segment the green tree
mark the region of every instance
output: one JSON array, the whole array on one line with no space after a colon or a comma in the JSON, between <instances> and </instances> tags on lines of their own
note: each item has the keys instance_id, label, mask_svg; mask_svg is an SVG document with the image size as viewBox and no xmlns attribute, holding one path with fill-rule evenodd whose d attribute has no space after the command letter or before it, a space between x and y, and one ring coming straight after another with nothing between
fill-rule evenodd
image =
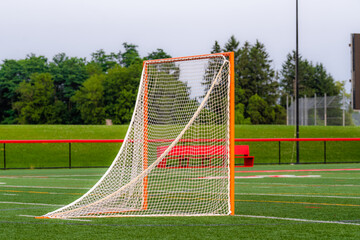
<instances>
[{"instance_id":1,"label":"green tree","mask_svg":"<svg viewBox=\"0 0 360 240\"><path fill-rule=\"evenodd\" d=\"M247 118L244 117L245 109L245 108L244 104L240 103L237 103L235 107L235 124L251 124L251 119L249 117Z\"/></svg>"},{"instance_id":2,"label":"green tree","mask_svg":"<svg viewBox=\"0 0 360 240\"><path fill-rule=\"evenodd\" d=\"M213 45L211 53L218 53L222 52L221 47L218 42L219 41L215 41L214 45Z\"/></svg>"},{"instance_id":3,"label":"green tree","mask_svg":"<svg viewBox=\"0 0 360 240\"><path fill-rule=\"evenodd\" d=\"M34 54L28 54L25 59L17 61L21 64L21 68L19 72L17 72L19 78L26 81L30 80L32 74L35 73L41 73L48 72L48 60L46 57L42 56L37 56Z\"/></svg>"},{"instance_id":4,"label":"green tree","mask_svg":"<svg viewBox=\"0 0 360 240\"><path fill-rule=\"evenodd\" d=\"M236 39L234 35L232 35L227 42L224 47L225 48L221 48L218 42L219 41L215 41L215 44L213 45L211 53L228 52L234 52L235 64L235 104L242 103L244 103L246 98L244 89L242 89L239 76L240 76L240 69L239 67L241 62L239 58L241 53L239 46L240 46L240 42Z\"/></svg>"},{"instance_id":5,"label":"green tree","mask_svg":"<svg viewBox=\"0 0 360 240\"><path fill-rule=\"evenodd\" d=\"M123 42L123 46L125 50L125 52L123 53L121 53L121 62L122 66L127 67L128 67L133 64L137 63L141 63L142 61L138 52L137 49L138 46L133 44L129 44L125 42L124 44Z\"/></svg>"},{"instance_id":6,"label":"green tree","mask_svg":"<svg viewBox=\"0 0 360 240\"><path fill-rule=\"evenodd\" d=\"M2 62L4 63L0 65L0 123L14 123L16 118L16 112L13 108L13 104L18 100L19 94L16 90L22 81L30 81L30 76L34 73L42 73L48 71L47 60L44 56L38 56L31 54L27 55L25 59L17 60L13 60L7 59Z\"/></svg>"},{"instance_id":7,"label":"green tree","mask_svg":"<svg viewBox=\"0 0 360 240\"><path fill-rule=\"evenodd\" d=\"M310 97L314 96L315 93L318 96L324 96L325 92L329 96L339 95L340 91L339 87L335 83L333 78L326 70L323 64L319 63L315 65L309 61L299 56L299 96L300 98L305 96ZM295 50L291 54L289 53L286 60L283 64L280 73L280 85L282 89L284 94L281 102L283 106L285 104L286 94L294 97L295 85Z\"/></svg>"},{"instance_id":8,"label":"green tree","mask_svg":"<svg viewBox=\"0 0 360 240\"><path fill-rule=\"evenodd\" d=\"M157 50L152 52L145 57L145 59L152 60L156 59L160 59L171 58L171 56L165 52L163 51L165 50L161 49L158 48Z\"/></svg>"},{"instance_id":9,"label":"green tree","mask_svg":"<svg viewBox=\"0 0 360 240\"><path fill-rule=\"evenodd\" d=\"M233 35L225 45L223 51L233 51L235 54L235 105L243 104L245 110L243 114L246 119L251 115L255 116L253 112L250 115L248 104L249 106L249 101L252 96L257 95L264 99L269 107L270 108L274 108L279 97L279 84L272 65L272 61L265 47L265 45L258 41L253 45L246 41L241 48L240 44ZM217 48L215 45L212 50Z\"/></svg>"},{"instance_id":10,"label":"green tree","mask_svg":"<svg viewBox=\"0 0 360 240\"><path fill-rule=\"evenodd\" d=\"M327 95L332 96L338 95L342 89L337 86L335 81L333 77L328 73L322 63L319 63L314 66L314 73L313 78L309 78L313 81L307 84L310 88L314 89L315 93L322 95L322 94L327 93Z\"/></svg>"},{"instance_id":11,"label":"green tree","mask_svg":"<svg viewBox=\"0 0 360 240\"><path fill-rule=\"evenodd\" d=\"M286 124L286 115L287 117L286 109L280 105L278 104L276 104L274 108L275 118L273 123L276 124Z\"/></svg>"},{"instance_id":12,"label":"green tree","mask_svg":"<svg viewBox=\"0 0 360 240\"><path fill-rule=\"evenodd\" d=\"M278 89L278 84L275 78L275 71L271 66L272 60L270 60L269 55L266 50L264 45L258 41L256 41L255 45L251 46L247 41L240 50L238 61L236 66L238 69L238 83L241 89L244 89L245 98L243 104L248 105L248 101L250 97L256 94L263 98L270 106L274 106L278 97L277 91Z\"/></svg>"},{"instance_id":13,"label":"green tree","mask_svg":"<svg viewBox=\"0 0 360 240\"><path fill-rule=\"evenodd\" d=\"M29 82L25 81L21 82L17 90L19 94L19 100L14 103L14 108L18 113L17 122L21 124L52 124L61 123L60 113L64 110L65 106L59 101L55 99L55 92L54 83L50 74L48 73L36 73L31 75Z\"/></svg>"},{"instance_id":14,"label":"green tree","mask_svg":"<svg viewBox=\"0 0 360 240\"><path fill-rule=\"evenodd\" d=\"M256 94L249 99L249 102L247 111L250 117L253 124L270 124L274 122L275 118L275 113L274 109L270 106L268 104L266 101Z\"/></svg>"},{"instance_id":15,"label":"green tree","mask_svg":"<svg viewBox=\"0 0 360 240\"><path fill-rule=\"evenodd\" d=\"M250 52L252 72L253 72L252 80L255 84L255 88L253 90L253 94L257 94L265 100L270 106L274 106L278 97L277 90L278 92L278 83L275 78L275 70L271 67L272 62L266 50L264 45L257 40L254 46L252 47Z\"/></svg>"},{"instance_id":16,"label":"green tree","mask_svg":"<svg viewBox=\"0 0 360 240\"><path fill-rule=\"evenodd\" d=\"M315 64L299 56L299 98L308 97L312 97L316 94L318 97L327 94L327 96L338 96L341 92L341 84L337 84L332 77L326 70L323 64L319 63ZM295 80L295 54L294 50L291 54L289 53L286 60L282 66L282 70L280 72L280 85L282 88L281 106L285 106L286 102L286 95L295 97L295 89L296 85ZM342 94L340 98L334 98L331 109L328 109L328 116L332 116L328 121L328 125L342 125ZM314 115L314 110L308 113L310 117ZM322 109L318 109L319 114L321 114Z\"/></svg>"},{"instance_id":17,"label":"green tree","mask_svg":"<svg viewBox=\"0 0 360 240\"><path fill-rule=\"evenodd\" d=\"M86 62L85 59L77 58L73 57L71 58L67 57L65 53L61 53L53 56L53 61L49 63L49 71L52 75L54 80L56 92L56 96L58 100L62 101L67 107L67 111L64 111L62 115L63 121L65 123L76 124L80 123L79 114L76 108L73 107L70 99L80 87L83 82L89 77L86 66Z\"/></svg>"},{"instance_id":18,"label":"green tree","mask_svg":"<svg viewBox=\"0 0 360 240\"><path fill-rule=\"evenodd\" d=\"M237 53L239 50L240 42L236 39L234 35L232 35L229 39L227 43L225 45L223 51L228 52L232 52ZM215 47L214 45L213 50L215 50L217 48L216 43L218 42L215 42Z\"/></svg>"},{"instance_id":19,"label":"green tree","mask_svg":"<svg viewBox=\"0 0 360 240\"><path fill-rule=\"evenodd\" d=\"M86 64L86 71L89 76L91 76L95 74L98 74L99 75L103 73L103 71L102 67L98 64L94 62L90 62Z\"/></svg>"},{"instance_id":20,"label":"green tree","mask_svg":"<svg viewBox=\"0 0 360 240\"><path fill-rule=\"evenodd\" d=\"M74 96L71 97L71 101L75 102L75 103L81 114L81 117L85 124L104 124L105 118L104 93L104 88L103 83L106 75L93 75L83 83L79 90L76 91Z\"/></svg>"},{"instance_id":21,"label":"green tree","mask_svg":"<svg viewBox=\"0 0 360 240\"><path fill-rule=\"evenodd\" d=\"M108 74L106 75L103 83L104 87L104 99L106 115L106 118L112 119L113 123L118 124L122 124L130 122L135 104L139 82L140 77L142 68L141 64L134 64L126 68L121 66L117 66L109 70Z\"/></svg>"},{"instance_id":22,"label":"green tree","mask_svg":"<svg viewBox=\"0 0 360 240\"><path fill-rule=\"evenodd\" d=\"M106 54L106 52L102 49L101 49L91 54L91 63L96 64L101 68L103 72L107 72L108 70L121 63L121 59L122 55L120 51L117 53L115 53L111 52L110 54Z\"/></svg>"}]
</instances>

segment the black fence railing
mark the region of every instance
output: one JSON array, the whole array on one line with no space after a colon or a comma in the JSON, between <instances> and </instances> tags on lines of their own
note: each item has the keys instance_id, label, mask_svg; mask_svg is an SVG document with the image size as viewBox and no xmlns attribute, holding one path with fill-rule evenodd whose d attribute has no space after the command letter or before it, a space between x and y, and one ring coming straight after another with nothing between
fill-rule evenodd
<instances>
[{"instance_id":1,"label":"black fence railing","mask_svg":"<svg viewBox=\"0 0 360 240\"><path fill-rule=\"evenodd\" d=\"M124 143L123 139L77 139L73 140L0 140L3 161L0 162L0 169L15 169L68 168L91 168L108 167L111 163L119 148L119 144ZM255 156L255 164L287 164L296 163L294 158L296 149L294 143L300 142L300 164L323 163L360 163L360 138L267 138L257 139L253 138L251 139L235 139L236 144L241 145L249 145L250 149L250 155ZM29 147L29 144L38 144L42 147ZM111 144L106 147L103 144ZM61 148L56 145L62 144ZM13 147L9 149L9 144ZM11 156L7 156L10 151ZM90 146L85 144L93 144Z\"/></svg>"}]
</instances>

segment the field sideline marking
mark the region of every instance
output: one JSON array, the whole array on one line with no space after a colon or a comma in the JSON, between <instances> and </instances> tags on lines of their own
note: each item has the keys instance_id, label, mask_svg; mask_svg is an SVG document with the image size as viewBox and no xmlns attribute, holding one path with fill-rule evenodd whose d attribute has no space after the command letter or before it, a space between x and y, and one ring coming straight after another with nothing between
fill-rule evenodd
<instances>
[{"instance_id":1,"label":"field sideline marking","mask_svg":"<svg viewBox=\"0 0 360 240\"><path fill-rule=\"evenodd\" d=\"M315 205L332 206L350 207L360 207L360 205L352 204L345 204L327 203L318 203L306 202L302 202L284 201L277 201L259 200L241 200L237 199L234 201L239 202L250 202L267 203L278 203L293 204L310 205Z\"/></svg>"},{"instance_id":2,"label":"field sideline marking","mask_svg":"<svg viewBox=\"0 0 360 240\"><path fill-rule=\"evenodd\" d=\"M319 223L325 223L334 224L351 225L360 226L360 223L353 223L337 221L333 221L315 220L306 219L290 218L276 217L266 216L248 215L234 215L236 216L250 218L254 218L271 219L279 220L296 221L302 222Z\"/></svg>"},{"instance_id":3,"label":"field sideline marking","mask_svg":"<svg viewBox=\"0 0 360 240\"><path fill-rule=\"evenodd\" d=\"M85 219L63 219L61 220L68 221L79 221L86 222L90 222L93 220Z\"/></svg>"},{"instance_id":4,"label":"field sideline marking","mask_svg":"<svg viewBox=\"0 0 360 240\"><path fill-rule=\"evenodd\" d=\"M309 187L307 186L314 187L360 187L360 185L350 184L329 184L331 185L325 184L305 184L281 183L257 182L244 182L244 179L241 179L241 182L237 181L235 180L237 184L246 185L252 184L253 185L268 185L272 186L279 185L277 186L295 187Z\"/></svg>"},{"instance_id":5,"label":"field sideline marking","mask_svg":"<svg viewBox=\"0 0 360 240\"><path fill-rule=\"evenodd\" d=\"M196 224L112 224L90 223L84 223L62 222L47 222L43 221L39 222L26 222L8 221L4 221L0 220L0 225L1 223L10 224L15 224L36 225L68 225L89 226L96 226L117 227L222 227L227 226L225 227L232 226L272 226L289 225L289 223L279 223L251 224L246 224L248 223L242 224ZM65 220L67 219L63 219L61 220ZM300 223L295 223L298 224Z\"/></svg>"},{"instance_id":6,"label":"field sideline marking","mask_svg":"<svg viewBox=\"0 0 360 240\"><path fill-rule=\"evenodd\" d=\"M0 188L0 192L5 192L18 193L22 193L39 194L52 194L56 195L54 194L61 195L83 195L83 193L65 193L49 192L42 192L32 191L28 191L12 190L1 190Z\"/></svg>"},{"instance_id":7,"label":"field sideline marking","mask_svg":"<svg viewBox=\"0 0 360 240\"><path fill-rule=\"evenodd\" d=\"M265 203L272 203L291 204L310 205L330 206L350 207L360 207L360 205L352 204L347 204L329 203L320 203L308 202L304 202L284 201L280 201L260 200L254 200L250 199L246 200L239 199L235 199L235 202L246 202ZM195 198L177 197L168 197L166 198L177 199L196 200L210 200L206 198ZM211 200L219 200L226 201L226 199L210 199Z\"/></svg>"},{"instance_id":8,"label":"field sideline marking","mask_svg":"<svg viewBox=\"0 0 360 240\"><path fill-rule=\"evenodd\" d=\"M63 220L76 221L90 222L93 220L85 219L61 219ZM34 218L39 216L31 215L19 215L18 216L23 217L27 217Z\"/></svg>"},{"instance_id":9,"label":"field sideline marking","mask_svg":"<svg viewBox=\"0 0 360 240\"><path fill-rule=\"evenodd\" d=\"M339 177L322 177L320 178L327 179L340 179L349 180L353 180L356 179L354 180L360 179L360 177L358 178L353 178Z\"/></svg>"},{"instance_id":10,"label":"field sideline marking","mask_svg":"<svg viewBox=\"0 0 360 240\"><path fill-rule=\"evenodd\" d=\"M90 175L92 174L83 174L85 175L76 174L72 175L72 174L55 175L51 175L52 174L48 175L24 175L20 177L27 178L50 178L55 177L53 178L64 177L88 177L88 176L92 177L93 176L100 177L103 175L96 174Z\"/></svg>"},{"instance_id":11,"label":"field sideline marking","mask_svg":"<svg viewBox=\"0 0 360 240\"><path fill-rule=\"evenodd\" d=\"M303 197L320 198L331 198L348 199L360 199L360 197L355 197L341 196L317 195L305 195L287 194L278 194L272 193L274 194L260 193L234 193L237 195L246 195L263 196L276 196L293 197Z\"/></svg>"},{"instance_id":12,"label":"field sideline marking","mask_svg":"<svg viewBox=\"0 0 360 240\"><path fill-rule=\"evenodd\" d=\"M58 180L63 180L80 181L96 181L96 179L89 179L73 178L56 178L40 177L42 178L38 177L25 177L28 179L39 179L46 180L48 181L49 179ZM5 176L0 176L0 178L5 179L24 179L24 177Z\"/></svg>"},{"instance_id":13,"label":"field sideline marking","mask_svg":"<svg viewBox=\"0 0 360 240\"><path fill-rule=\"evenodd\" d=\"M1 185L0 187L13 188L32 188L49 189L74 189L78 190L79 189L84 190L88 190L89 188L73 187L57 187L53 186L55 187L47 186L30 186L14 185Z\"/></svg>"},{"instance_id":14,"label":"field sideline marking","mask_svg":"<svg viewBox=\"0 0 360 240\"><path fill-rule=\"evenodd\" d=\"M325 171L360 171L360 168L351 168L349 169L307 169L289 170L251 170L237 171L234 172L238 173L265 173L282 172L301 172L316 171L314 172Z\"/></svg>"},{"instance_id":15,"label":"field sideline marking","mask_svg":"<svg viewBox=\"0 0 360 240\"><path fill-rule=\"evenodd\" d=\"M54 204L38 203L33 203L17 202L12 202L0 201L0 204L12 204L27 205L31 205L46 206L63 206L65 205Z\"/></svg>"}]
</instances>

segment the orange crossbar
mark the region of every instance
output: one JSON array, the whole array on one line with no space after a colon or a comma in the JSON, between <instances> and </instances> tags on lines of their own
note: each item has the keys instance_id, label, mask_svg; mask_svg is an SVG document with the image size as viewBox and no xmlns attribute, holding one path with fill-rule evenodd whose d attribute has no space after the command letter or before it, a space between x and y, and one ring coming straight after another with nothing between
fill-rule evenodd
<instances>
[{"instance_id":1,"label":"orange crossbar","mask_svg":"<svg viewBox=\"0 0 360 240\"><path fill-rule=\"evenodd\" d=\"M197 59L201 59L215 57L219 56L219 55L231 58L230 55L234 53L232 52L226 52L222 53L217 53L211 54L199 55L183 57L168 58L164 59L160 59L148 60L143 63L150 64L154 64L167 62L182 61L192 60Z\"/></svg>"}]
</instances>

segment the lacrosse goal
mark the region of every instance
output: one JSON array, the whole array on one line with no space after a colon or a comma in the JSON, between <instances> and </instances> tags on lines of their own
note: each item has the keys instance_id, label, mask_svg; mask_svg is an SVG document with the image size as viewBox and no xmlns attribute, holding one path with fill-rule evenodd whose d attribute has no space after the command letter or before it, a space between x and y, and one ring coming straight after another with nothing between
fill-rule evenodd
<instances>
[{"instance_id":1,"label":"lacrosse goal","mask_svg":"<svg viewBox=\"0 0 360 240\"><path fill-rule=\"evenodd\" d=\"M218 53L206 55L145 61L139 87L137 99L132 119L123 143L114 161L107 171L95 185L84 195L72 203L45 215L40 218L69 218L139 216L201 216L234 214L234 62L233 53ZM198 156L196 149L202 149L201 155L216 156L210 164L218 167L206 167L168 168L160 167L163 159L170 158L174 151L179 148L186 149L188 155ZM197 166L200 158L190 157L190 165Z\"/></svg>"}]
</instances>

